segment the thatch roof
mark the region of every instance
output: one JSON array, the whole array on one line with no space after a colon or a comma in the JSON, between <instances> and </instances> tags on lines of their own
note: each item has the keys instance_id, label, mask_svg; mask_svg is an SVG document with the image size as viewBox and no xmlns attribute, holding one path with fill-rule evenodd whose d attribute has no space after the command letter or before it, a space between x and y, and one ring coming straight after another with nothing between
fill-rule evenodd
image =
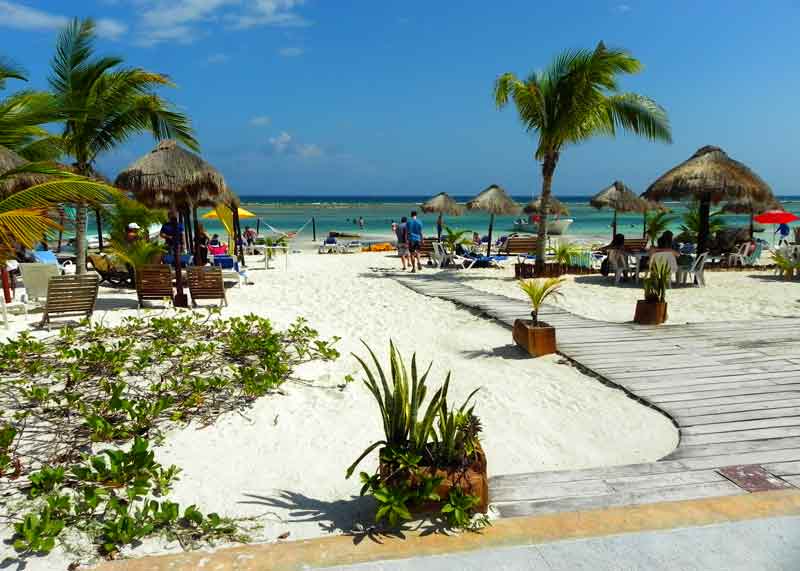
<instances>
[{"instance_id":1,"label":"thatch roof","mask_svg":"<svg viewBox=\"0 0 800 571\"><path fill-rule=\"evenodd\" d=\"M712 202L743 197L749 197L757 201L765 201L772 197L771 189L760 177L743 164L730 158L722 149L712 146L705 146L698 150L691 158L668 171L653 183L642 196L650 200L681 199L692 198L699 199L707 195Z\"/></svg>"},{"instance_id":2,"label":"thatch roof","mask_svg":"<svg viewBox=\"0 0 800 571\"><path fill-rule=\"evenodd\" d=\"M133 192L138 200L151 207L168 208L175 204L179 206L189 203L198 206L212 206L220 202L229 202L231 197L222 174L197 155L181 147L173 140L166 140L159 143L155 149L132 164L118 175L115 182L116 186Z\"/></svg>"},{"instance_id":3,"label":"thatch roof","mask_svg":"<svg viewBox=\"0 0 800 571\"><path fill-rule=\"evenodd\" d=\"M428 213L435 212L453 216L457 216L463 214L464 210L463 206L459 204L445 192L441 192L431 198L421 205L420 207L422 211Z\"/></svg>"},{"instance_id":4,"label":"thatch roof","mask_svg":"<svg viewBox=\"0 0 800 571\"><path fill-rule=\"evenodd\" d=\"M650 204L647 200L639 197L628 187L622 181L616 181L608 187L596 194L590 201L590 205L598 209L609 208L619 212L643 212L651 209Z\"/></svg>"},{"instance_id":5,"label":"thatch roof","mask_svg":"<svg viewBox=\"0 0 800 571\"><path fill-rule=\"evenodd\" d=\"M520 206L500 187L496 185L491 185L475 197L466 203L467 210L478 210L497 215L517 215L520 211Z\"/></svg>"},{"instance_id":6,"label":"thatch roof","mask_svg":"<svg viewBox=\"0 0 800 571\"><path fill-rule=\"evenodd\" d=\"M21 173L8 178L0 180L0 197L5 197L13 193L47 181L48 177L46 175L30 173ZM0 145L0 174L4 173L10 170L18 168L29 162L19 155L6 147Z\"/></svg>"},{"instance_id":7,"label":"thatch roof","mask_svg":"<svg viewBox=\"0 0 800 571\"><path fill-rule=\"evenodd\" d=\"M560 216L565 215L563 216L569 215L569 211L568 207L556 198L551 196L548 202L548 214L555 214ZM541 197L537 197L523 207L523 211L527 214L531 214L542 215L541 206Z\"/></svg>"},{"instance_id":8,"label":"thatch roof","mask_svg":"<svg viewBox=\"0 0 800 571\"><path fill-rule=\"evenodd\" d=\"M748 197L736 199L727 202L721 209L723 212L733 214L758 214L770 210L783 210L781 203L774 197L764 202L759 201L755 201Z\"/></svg>"}]
</instances>

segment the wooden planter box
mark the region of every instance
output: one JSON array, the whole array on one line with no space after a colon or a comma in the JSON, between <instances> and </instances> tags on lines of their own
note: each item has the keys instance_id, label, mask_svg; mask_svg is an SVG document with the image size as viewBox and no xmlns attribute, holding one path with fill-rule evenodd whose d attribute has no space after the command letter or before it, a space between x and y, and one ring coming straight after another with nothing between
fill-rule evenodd
<instances>
[{"instance_id":1,"label":"wooden planter box","mask_svg":"<svg viewBox=\"0 0 800 571\"><path fill-rule=\"evenodd\" d=\"M534 277L534 264L530 263L516 263L514 267L515 269L515 279L528 279Z\"/></svg>"},{"instance_id":2,"label":"wooden planter box","mask_svg":"<svg viewBox=\"0 0 800 571\"><path fill-rule=\"evenodd\" d=\"M634 319L635 322L644 325L659 325L663 323L667 320L667 302L652 302L645 300L637 301Z\"/></svg>"},{"instance_id":3,"label":"wooden planter box","mask_svg":"<svg viewBox=\"0 0 800 571\"><path fill-rule=\"evenodd\" d=\"M435 489L441 500L436 502L428 502L415 506L409 506L409 511L416 514L431 513L438 513L446 502L450 491L457 484L465 494L477 496L480 500L473 509L480 514L488 512L489 498L487 468L486 456L479 445L476 454L477 458L470 466L464 469L436 469L423 467L431 476L444 478L442 483ZM381 462L379 469L380 473L384 477L390 473L391 468Z\"/></svg>"},{"instance_id":4,"label":"wooden planter box","mask_svg":"<svg viewBox=\"0 0 800 571\"><path fill-rule=\"evenodd\" d=\"M556 334L554 328L540 321L540 326L533 328L531 320L521 320L519 319L515 321L513 329L513 338L515 342L532 356L537 357L557 352L556 351Z\"/></svg>"}]
</instances>

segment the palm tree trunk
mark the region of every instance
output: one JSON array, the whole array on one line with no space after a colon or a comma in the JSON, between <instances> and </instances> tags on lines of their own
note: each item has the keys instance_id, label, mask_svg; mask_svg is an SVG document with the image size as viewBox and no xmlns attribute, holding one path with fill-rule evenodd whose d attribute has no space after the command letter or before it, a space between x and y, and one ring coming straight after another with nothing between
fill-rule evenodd
<instances>
[{"instance_id":1,"label":"palm tree trunk","mask_svg":"<svg viewBox=\"0 0 800 571\"><path fill-rule=\"evenodd\" d=\"M618 210L614 209L613 221L612 226L612 233L613 231L612 238L617 235L617 227L618 226L617 221L617 211Z\"/></svg>"},{"instance_id":2,"label":"palm tree trunk","mask_svg":"<svg viewBox=\"0 0 800 571\"><path fill-rule=\"evenodd\" d=\"M708 251L709 230L710 214L710 195L706 192L701 198L699 208L699 221L698 236L697 253L698 255Z\"/></svg>"},{"instance_id":3,"label":"palm tree trunk","mask_svg":"<svg viewBox=\"0 0 800 571\"><path fill-rule=\"evenodd\" d=\"M102 231L102 221L99 207L95 211L97 229L98 241L98 247L101 253L103 251L104 245Z\"/></svg>"},{"instance_id":4,"label":"palm tree trunk","mask_svg":"<svg viewBox=\"0 0 800 571\"><path fill-rule=\"evenodd\" d=\"M544 275L546 251L547 231L547 224L551 192L552 192L552 180L558 159L558 153L554 152L546 155L542 164L542 189L540 201L540 217L537 236L537 252L535 264L535 274L539 276Z\"/></svg>"},{"instance_id":5,"label":"palm tree trunk","mask_svg":"<svg viewBox=\"0 0 800 571\"><path fill-rule=\"evenodd\" d=\"M86 257L87 253L86 236L87 206L84 204L76 204L76 211L75 245L76 259L76 273L80 275L86 273Z\"/></svg>"},{"instance_id":6,"label":"palm tree trunk","mask_svg":"<svg viewBox=\"0 0 800 571\"><path fill-rule=\"evenodd\" d=\"M490 217L490 222L488 232L487 257L491 255L492 237L493 226L495 215L493 212Z\"/></svg>"}]
</instances>

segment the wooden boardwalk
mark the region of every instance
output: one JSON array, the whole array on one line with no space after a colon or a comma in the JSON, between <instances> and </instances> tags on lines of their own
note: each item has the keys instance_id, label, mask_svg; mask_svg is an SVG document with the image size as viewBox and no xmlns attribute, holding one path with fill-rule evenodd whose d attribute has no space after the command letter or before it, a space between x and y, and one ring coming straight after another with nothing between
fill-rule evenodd
<instances>
[{"instance_id":1,"label":"wooden boardwalk","mask_svg":"<svg viewBox=\"0 0 800 571\"><path fill-rule=\"evenodd\" d=\"M658 462L568 471L553 471L493 476L490 481L490 496L493 510L502 517L509 517L735 494L800 485L800 319L788 318L648 327L590 320L551 306L542 310L540 317L557 328L558 351L582 367L669 415L681 432L678 448ZM529 303L488 293L435 275L391 277L419 294L448 300L481 312L509 326L518 318L530 319Z\"/></svg>"}]
</instances>

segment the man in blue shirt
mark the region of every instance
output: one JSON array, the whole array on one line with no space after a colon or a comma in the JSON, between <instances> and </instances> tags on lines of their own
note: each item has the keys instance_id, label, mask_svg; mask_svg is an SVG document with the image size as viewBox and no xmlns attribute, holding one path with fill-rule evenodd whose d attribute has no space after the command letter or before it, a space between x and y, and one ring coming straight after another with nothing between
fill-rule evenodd
<instances>
[{"instance_id":1,"label":"man in blue shirt","mask_svg":"<svg viewBox=\"0 0 800 571\"><path fill-rule=\"evenodd\" d=\"M407 222L407 226L408 239L411 267L412 272L421 271L420 254L421 245L423 240L422 224L417 218L417 211L411 211L411 219ZM416 269L415 266L415 259L416 261Z\"/></svg>"},{"instance_id":2,"label":"man in blue shirt","mask_svg":"<svg viewBox=\"0 0 800 571\"><path fill-rule=\"evenodd\" d=\"M784 243L788 245L788 239L790 232L789 226L785 223L781 223L776 230L775 234L781 234L778 242L778 246L780 246Z\"/></svg>"},{"instance_id":3,"label":"man in blue shirt","mask_svg":"<svg viewBox=\"0 0 800 571\"><path fill-rule=\"evenodd\" d=\"M176 246L179 251L182 240L182 235L184 230L183 225L178 222L177 216L174 212L170 213L168 222L163 224L160 231L160 237L164 240L169 254L175 254Z\"/></svg>"}]
</instances>

